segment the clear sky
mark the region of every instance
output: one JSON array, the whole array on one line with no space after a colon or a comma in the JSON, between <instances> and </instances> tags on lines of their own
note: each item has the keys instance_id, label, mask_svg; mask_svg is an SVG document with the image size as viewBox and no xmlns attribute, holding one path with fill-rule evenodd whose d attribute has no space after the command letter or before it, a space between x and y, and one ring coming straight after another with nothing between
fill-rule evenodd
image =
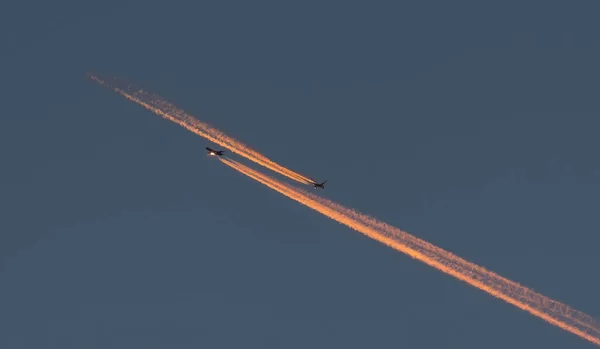
<instances>
[{"instance_id":1,"label":"clear sky","mask_svg":"<svg viewBox=\"0 0 600 349\"><path fill-rule=\"evenodd\" d=\"M419 2L107 1L37 1L6 4L0 12L2 114L0 118L1 193L0 246L0 348L412 348L594 348L592 344L365 237L281 196L206 156L203 147L213 145L85 78L89 70L132 80L286 166L319 180L330 180L323 196L367 213L593 316L600 317L599 238L600 168L598 157L600 54L598 2L448 1Z\"/></svg>"}]
</instances>

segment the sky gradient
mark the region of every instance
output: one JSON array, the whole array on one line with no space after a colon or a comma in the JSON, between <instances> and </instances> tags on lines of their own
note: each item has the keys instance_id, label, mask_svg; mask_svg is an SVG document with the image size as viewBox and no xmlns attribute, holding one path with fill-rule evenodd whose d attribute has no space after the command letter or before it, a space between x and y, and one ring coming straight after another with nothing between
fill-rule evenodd
<instances>
[{"instance_id":1,"label":"sky gradient","mask_svg":"<svg viewBox=\"0 0 600 349\"><path fill-rule=\"evenodd\" d=\"M593 348L591 344L344 227L277 194L205 156L204 147L213 145L85 78L89 70L126 78L172 101L181 108L288 167L319 180L329 180L323 196L371 215L579 310L600 318L598 256L600 165L597 159L600 67L596 3L524 2L510 1L496 5L468 2L387 5L359 2L283 4L276 2L218 2L190 5L183 2L39 2L11 4L0 15L0 36L4 45L0 84L4 109L0 122L0 152L3 160L0 232L0 346L8 348L198 348L302 348L309 347L382 348L504 348L508 347Z\"/></svg>"}]
</instances>

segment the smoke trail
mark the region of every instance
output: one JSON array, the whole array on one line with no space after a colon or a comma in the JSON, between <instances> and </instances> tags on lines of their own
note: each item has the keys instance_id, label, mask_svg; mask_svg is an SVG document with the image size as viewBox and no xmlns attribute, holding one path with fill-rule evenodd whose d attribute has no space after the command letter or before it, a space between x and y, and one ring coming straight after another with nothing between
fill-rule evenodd
<instances>
[{"instance_id":1,"label":"smoke trail","mask_svg":"<svg viewBox=\"0 0 600 349\"><path fill-rule=\"evenodd\" d=\"M484 268L467 261L453 254L398 229L320 197L282 183L237 162L229 159L219 159L225 164L290 198L323 214L330 218L388 246L398 251L402 252L435 268L509 303L542 319L556 326L579 336L595 344L600 345L600 327L593 322L592 318L582 312L576 311L561 303L550 299L527 288L504 278Z\"/></svg>"},{"instance_id":2,"label":"smoke trail","mask_svg":"<svg viewBox=\"0 0 600 349\"><path fill-rule=\"evenodd\" d=\"M315 182L311 179L278 164L249 147L207 124L200 121L165 100L159 96L136 88L130 85L112 78L112 82L108 82L88 72L88 77L104 86L113 90L129 100L142 106L160 116L176 123L190 131L250 160L289 178L304 184L311 184Z\"/></svg>"},{"instance_id":3,"label":"smoke trail","mask_svg":"<svg viewBox=\"0 0 600 349\"><path fill-rule=\"evenodd\" d=\"M481 280L495 289L504 292L512 292L513 296L517 297L522 301L536 307L543 307L555 317L566 317L591 330L600 333L600 327L596 321L590 316L582 312L573 309L559 302L550 299L540 294L526 288L515 282L505 278L485 268L467 261L430 243L415 237L394 227L351 209L346 208L338 204L317 196L310 193L304 193L314 200L325 202L327 206L331 207L342 213L376 229L385 233L406 244L427 252L436 258L441 258L445 264L450 265L454 268L458 268L462 269L467 273L471 273L473 277Z\"/></svg>"}]
</instances>

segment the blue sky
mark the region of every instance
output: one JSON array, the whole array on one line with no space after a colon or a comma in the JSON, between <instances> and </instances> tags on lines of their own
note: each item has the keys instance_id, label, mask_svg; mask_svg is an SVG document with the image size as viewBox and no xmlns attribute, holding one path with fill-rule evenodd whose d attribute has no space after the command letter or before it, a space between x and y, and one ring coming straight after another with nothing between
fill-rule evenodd
<instances>
[{"instance_id":1,"label":"blue sky","mask_svg":"<svg viewBox=\"0 0 600 349\"><path fill-rule=\"evenodd\" d=\"M0 15L0 37L3 43L0 89L4 107L0 122L0 154L3 159L0 232L0 345L7 348L128 348L201 347L296 348L315 347L504 348L508 347L589 348L593 345L342 226L234 172L203 153L207 142L86 79L85 72L94 71L132 80L286 166L314 178L329 181L324 196L367 213L587 313L600 318L598 266L600 170L597 153L599 57L597 6L595 2L454 2L405 3L325 2L286 4L279 2L114 2L36 1L10 4Z\"/></svg>"}]
</instances>

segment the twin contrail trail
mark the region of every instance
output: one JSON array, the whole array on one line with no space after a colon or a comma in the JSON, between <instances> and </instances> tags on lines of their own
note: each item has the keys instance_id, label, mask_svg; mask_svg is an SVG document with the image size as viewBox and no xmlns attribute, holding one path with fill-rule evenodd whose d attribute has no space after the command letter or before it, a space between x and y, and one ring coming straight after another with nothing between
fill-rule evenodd
<instances>
[{"instance_id":1,"label":"twin contrail trail","mask_svg":"<svg viewBox=\"0 0 600 349\"><path fill-rule=\"evenodd\" d=\"M600 328L589 315L573 309L564 304L544 296L473 263L467 261L451 253L373 218L333 202L300 189L289 186L235 161L227 158L219 158L223 163L245 175L294 200L317 211L330 218L388 246L398 251L402 252L443 272L467 283L538 317L556 326L579 336L600 346Z\"/></svg>"},{"instance_id":2,"label":"twin contrail trail","mask_svg":"<svg viewBox=\"0 0 600 349\"><path fill-rule=\"evenodd\" d=\"M313 180L276 163L248 146L238 141L219 130L205 123L198 120L159 96L136 88L129 84L114 78L109 81L102 79L95 75L89 73L88 77L104 86L113 90L129 100L140 105L162 117L178 124L190 131L213 142L258 164L274 171L291 179L304 184L313 184Z\"/></svg>"},{"instance_id":3,"label":"twin contrail trail","mask_svg":"<svg viewBox=\"0 0 600 349\"><path fill-rule=\"evenodd\" d=\"M484 268L461 258L436 246L371 217L300 189L285 184L231 159L220 157L221 161L228 166L280 193L304 205L313 209L334 220L390 247L490 294L538 317L556 326L572 333L595 344L600 346L600 326L588 315L533 291ZM90 78L164 118L179 124L190 131L254 162L302 184L314 184L313 180L274 162L258 152L207 124L200 121L158 96L133 87L116 79L109 82L89 73Z\"/></svg>"}]
</instances>

